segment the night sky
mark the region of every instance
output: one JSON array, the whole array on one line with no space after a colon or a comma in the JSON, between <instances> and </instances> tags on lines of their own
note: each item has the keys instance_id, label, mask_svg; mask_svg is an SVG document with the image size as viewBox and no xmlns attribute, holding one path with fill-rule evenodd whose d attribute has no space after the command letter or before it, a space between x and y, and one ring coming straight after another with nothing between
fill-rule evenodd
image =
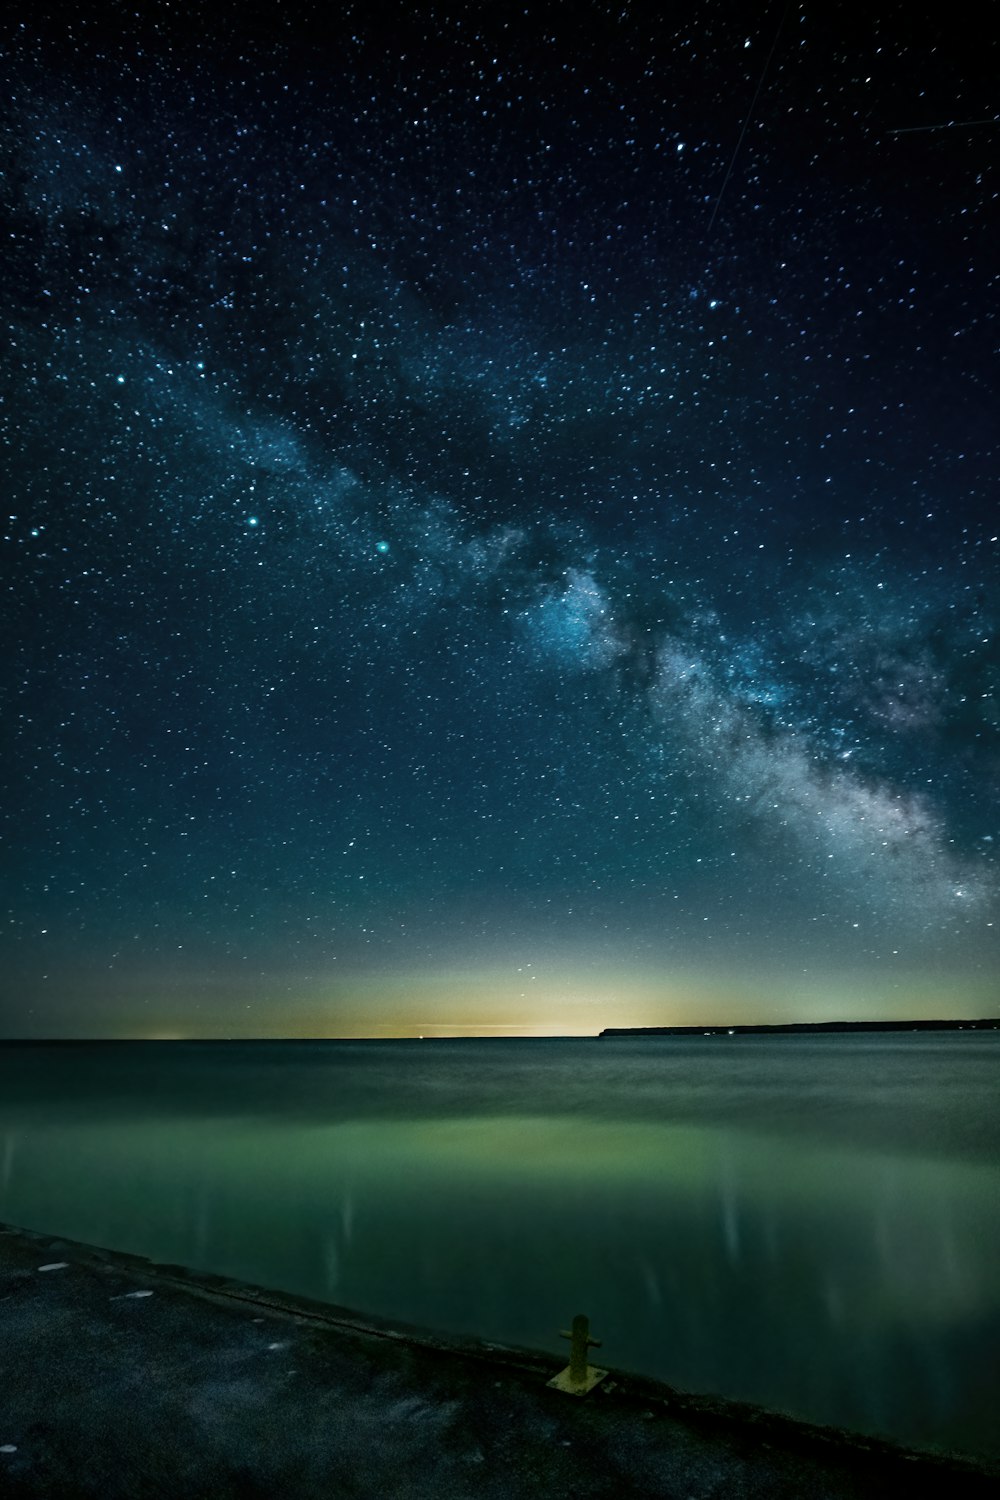
<instances>
[{"instance_id":1,"label":"night sky","mask_svg":"<svg viewBox=\"0 0 1000 1500\"><path fill-rule=\"evenodd\" d=\"M610 1025L998 1014L998 413L996 359L1000 289L1000 35L989 10L921 4L605 4L278 5L100 4L63 10L37 0L3 22L3 704L2 1036L492 1035L593 1032Z\"/></svg>"}]
</instances>

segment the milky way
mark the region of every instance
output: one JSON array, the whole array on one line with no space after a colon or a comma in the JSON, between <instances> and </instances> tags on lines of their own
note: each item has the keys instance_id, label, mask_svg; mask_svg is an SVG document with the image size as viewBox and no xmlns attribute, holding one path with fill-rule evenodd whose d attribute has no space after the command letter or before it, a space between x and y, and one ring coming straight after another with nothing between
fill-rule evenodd
<instances>
[{"instance_id":1,"label":"milky way","mask_svg":"<svg viewBox=\"0 0 1000 1500\"><path fill-rule=\"evenodd\" d=\"M3 802L7 873L0 1027L6 1034L374 1034L458 1029L567 1030L663 1021L995 1013L998 768L996 306L1000 286L995 37L917 6L884 6L873 19L799 6L680 5L661 20L611 5L484 7L282 7L278 16L150 4L139 17L110 5L5 24L5 383L6 494Z\"/></svg>"}]
</instances>

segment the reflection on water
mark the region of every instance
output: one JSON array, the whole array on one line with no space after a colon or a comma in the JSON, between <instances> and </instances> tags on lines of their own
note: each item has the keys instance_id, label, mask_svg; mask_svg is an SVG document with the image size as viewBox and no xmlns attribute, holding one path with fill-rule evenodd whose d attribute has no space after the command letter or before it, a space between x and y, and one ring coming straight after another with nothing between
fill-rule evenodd
<instances>
[{"instance_id":1,"label":"reflection on water","mask_svg":"<svg viewBox=\"0 0 1000 1500\"><path fill-rule=\"evenodd\" d=\"M290 1290L386 1316L556 1350L558 1330L579 1307L589 1312L609 1364L647 1371L688 1389L716 1391L913 1442L999 1452L994 1431L1000 1384L1000 1160L994 1139L998 1038L742 1039L733 1046L620 1042L401 1044L164 1048L0 1049L0 1218Z\"/></svg>"}]
</instances>

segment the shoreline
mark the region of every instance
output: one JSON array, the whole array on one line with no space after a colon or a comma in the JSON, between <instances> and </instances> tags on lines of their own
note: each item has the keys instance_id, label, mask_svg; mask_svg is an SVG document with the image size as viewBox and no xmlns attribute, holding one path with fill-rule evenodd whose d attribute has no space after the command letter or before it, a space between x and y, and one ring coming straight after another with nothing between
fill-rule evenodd
<instances>
[{"instance_id":1,"label":"shoreline","mask_svg":"<svg viewBox=\"0 0 1000 1500\"><path fill-rule=\"evenodd\" d=\"M803 1035L820 1034L924 1033L1000 1031L1000 1017L958 1020L850 1021L756 1024L738 1023L721 1025L713 1024L697 1026L607 1027L597 1037L668 1035L673 1036L762 1035L789 1034Z\"/></svg>"},{"instance_id":2,"label":"shoreline","mask_svg":"<svg viewBox=\"0 0 1000 1500\"><path fill-rule=\"evenodd\" d=\"M584 1496L743 1493L858 1500L905 1488L910 1495L986 1496L995 1492L1000 1462L937 1450L913 1450L884 1438L825 1427L740 1402L680 1391L656 1380L613 1369L613 1350L601 1350L610 1376L586 1398L560 1396L546 1385L566 1356L454 1337L212 1275L0 1224L0 1323L7 1361L19 1376L0 1396L0 1478L15 1495L87 1500L152 1492L184 1497L277 1493L305 1497L333 1494L345 1482L350 1493L518 1497L561 1492Z\"/></svg>"},{"instance_id":3,"label":"shoreline","mask_svg":"<svg viewBox=\"0 0 1000 1500\"><path fill-rule=\"evenodd\" d=\"M737 1035L813 1035L890 1034L1000 1031L1000 1018L987 1018L884 1021L843 1021L717 1024L607 1027L598 1032L539 1035L518 1035L468 1034L413 1036L325 1036L303 1037L274 1036L92 1037L0 1037L0 1048L94 1048L139 1046L165 1049L193 1047L265 1044L271 1046L349 1045L455 1043L479 1042L516 1043L532 1042L547 1043L596 1041L615 1037L670 1036L691 1037Z\"/></svg>"}]
</instances>

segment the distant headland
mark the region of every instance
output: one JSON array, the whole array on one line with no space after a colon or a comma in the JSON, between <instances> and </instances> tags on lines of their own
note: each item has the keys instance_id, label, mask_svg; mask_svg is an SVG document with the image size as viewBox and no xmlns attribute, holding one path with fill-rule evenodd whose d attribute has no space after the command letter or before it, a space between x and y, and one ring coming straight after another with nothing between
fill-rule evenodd
<instances>
[{"instance_id":1,"label":"distant headland","mask_svg":"<svg viewBox=\"0 0 1000 1500\"><path fill-rule=\"evenodd\" d=\"M634 1036L676 1036L802 1034L842 1034L884 1032L1000 1031L1000 1018L961 1020L843 1021L831 1021L807 1023L755 1024L636 1027L607 1027L599 1033L599 1037Z\"/></svg>"}]
</instances>

